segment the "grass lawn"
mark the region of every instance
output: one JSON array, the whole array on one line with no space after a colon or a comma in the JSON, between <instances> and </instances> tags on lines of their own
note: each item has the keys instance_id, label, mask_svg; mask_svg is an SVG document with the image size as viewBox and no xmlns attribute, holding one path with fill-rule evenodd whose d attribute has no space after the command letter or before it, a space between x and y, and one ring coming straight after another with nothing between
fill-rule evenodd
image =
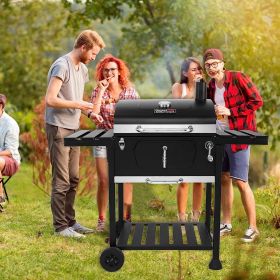
<instances>
[{"instance_id":1,"label":"grass lawn","mask_svg":"<svg viewBox=\"0 0 280 280\"><path fill-rule=\"evenodd\" d=\"M107 234L93 234L82 240L67 239L53 235L52 222L50 207L50 198L44 193L32 184L32 171L30 166L23 164L20 170L8 184L8 192L10 196L10 201L4 213L0 213L0 279L120 279L161 279L263 279L280 279L280 232L267 223L258 224L261 234L260 239L253 244L242 244L240 238L247 226L245 215L237 191L234 203L234 218L233 223L234 229L232 235L222 238L220 252L223 269L219 271L208 270L208 265L211 258L211 251L125 251L125 263L120 271L113 273L105 272L99 264L99 255L108 246L104 241ZM175 185L170 189L166 186L152 186L136 185L134 189L134 196L133 219L145 221L176 221L176 214ZM89 197L78 197L76 201L76 212L77 220L86 226L94 227L97 219L97 208L95 200ZM148 202L155 198L164 201L165 210L157 211L148 207Z\"/></svg>"}]
</instances>

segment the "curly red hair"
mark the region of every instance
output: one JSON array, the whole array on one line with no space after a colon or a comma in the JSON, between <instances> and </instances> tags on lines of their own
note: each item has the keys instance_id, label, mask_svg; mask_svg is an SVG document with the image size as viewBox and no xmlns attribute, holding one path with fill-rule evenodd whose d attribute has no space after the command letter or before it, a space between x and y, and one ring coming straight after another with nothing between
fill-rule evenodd
<instances>
[{"instance_id":1,"label":"curly red hair","mask_svg":"<svg viewBox=\"0 0 280 280\"><path fill-rule=\"evenodd\" d=\"M102 58L101 61L97 64L96 69L96 74L95 74L97 82L98 81L102 80L105 78L103 74L103 69L106 67L104 66L110 62L113 62L117 64L118 69L119 73L118 81L122 88L126 88L130 86L131 84L130 79L129 81L130 73L130 72L125 62L122 60L113 56L114 55L109 54Z\"/></svg>"}]
</instances>

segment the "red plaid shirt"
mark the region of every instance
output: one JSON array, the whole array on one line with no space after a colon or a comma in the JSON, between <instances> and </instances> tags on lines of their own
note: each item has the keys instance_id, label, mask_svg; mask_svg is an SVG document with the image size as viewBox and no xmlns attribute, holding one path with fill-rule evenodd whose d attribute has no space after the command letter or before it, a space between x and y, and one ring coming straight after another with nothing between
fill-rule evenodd
<instances>
[{"instance_id":1,"label":"red plaid shirt","mask_svg":"<svg viewBox=\"0 0 280 280\"><path fill-rule=\"evenodd\" d=\"M114 121L114 117L116 102L113 98L111 98L108 90L106 90L103 95L102 97L102 101L99 114L101 115L103 119L103 123L95 123L97 124L97 128L101 129L105 129L108 130L113 128ZM121 92L119 96L119 100L130 99L138 99L140 98L138 94L134 88L130 87L125 89ZM91 97L91 101L93 104L99 90L98 87L93 90Z\"/></svg>"},{"instance_id":2,"label":"red plaid shirt","mask_svg":"<svg viewBox=\"0 0 280 280\"><path fill-rule=\"evenodd\" d=\"M263 101L257 88L248 76L241 72L225 70L225 79L224 84L225 90L224 94L225 106L230 110L231 114L228 118L229 122L229 128L233 130L249 130L256 131L256 122L255 111L263 105ZM208 97L215 103L214 99L216 87L214 78L209 82L208 89ZM249 145L241 144L236 145L234 143L231 147L233 152L246 149Z\"/></svg>"}]
</instances>

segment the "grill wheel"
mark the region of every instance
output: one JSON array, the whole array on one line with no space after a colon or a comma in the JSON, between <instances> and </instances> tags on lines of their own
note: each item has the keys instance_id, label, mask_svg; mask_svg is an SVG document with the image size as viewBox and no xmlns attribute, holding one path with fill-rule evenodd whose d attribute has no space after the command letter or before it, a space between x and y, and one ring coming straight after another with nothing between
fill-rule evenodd
<instances>
[{"instance_id":1,"label":"grill wheel","mask_svg":"<svg viewBox=\"0 0 280 280\"><path fill-rule=\"evenodd\" d=\"M122 251L118 248L114 247L110 247L110 248L105 249L102 253L100 257L100 263L102 267L106 270L110 272L114 272L118 270L123 266L124 260L124 255Z\"/></svg>"}]
</instances>

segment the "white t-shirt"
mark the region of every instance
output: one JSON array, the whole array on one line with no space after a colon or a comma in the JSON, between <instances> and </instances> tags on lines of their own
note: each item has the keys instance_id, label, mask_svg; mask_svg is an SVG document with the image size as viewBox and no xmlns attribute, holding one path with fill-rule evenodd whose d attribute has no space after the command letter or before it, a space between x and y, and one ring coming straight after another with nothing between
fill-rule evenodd
<instances>
[{"instance_id":1,"label":"white t-shirt","mask_svg":"<svg viewBox=\"0 0 280 280\"><path fill-rule=\"evenodd\" d=\"M224 97L225 87L220 88L216 85L215 96L214 98L216 105L226 106L225 105ZM223 119L218 120L218 118L216 121L216 125L218 129L223 129L221 130L227 129L229 128L228 117L229 116L223 116Z\"/></svg>"},{"instance_id":2,"label":"white t-shirt","mask_svg":"<svg viewBox=\"0 0 280 280\"><path fill-rule=\"evenodd\" d=\"M63 81L61 88L58 94L58 98L65 100L78 101L83 101L84 87L85 83L89 80L88 75L88 70L86 66L81 62L79 68L80 69L76 70L74 65L68 54L62 57L61 57L54 62L51 67L48 74L48 83L52 77L57 77ZM56 126L62 127L68 129L78 129L81 112L82 111L78 109L62 108L55 108L46 106L45 119L46 123Z\"/></svg>"}]
</instances>

